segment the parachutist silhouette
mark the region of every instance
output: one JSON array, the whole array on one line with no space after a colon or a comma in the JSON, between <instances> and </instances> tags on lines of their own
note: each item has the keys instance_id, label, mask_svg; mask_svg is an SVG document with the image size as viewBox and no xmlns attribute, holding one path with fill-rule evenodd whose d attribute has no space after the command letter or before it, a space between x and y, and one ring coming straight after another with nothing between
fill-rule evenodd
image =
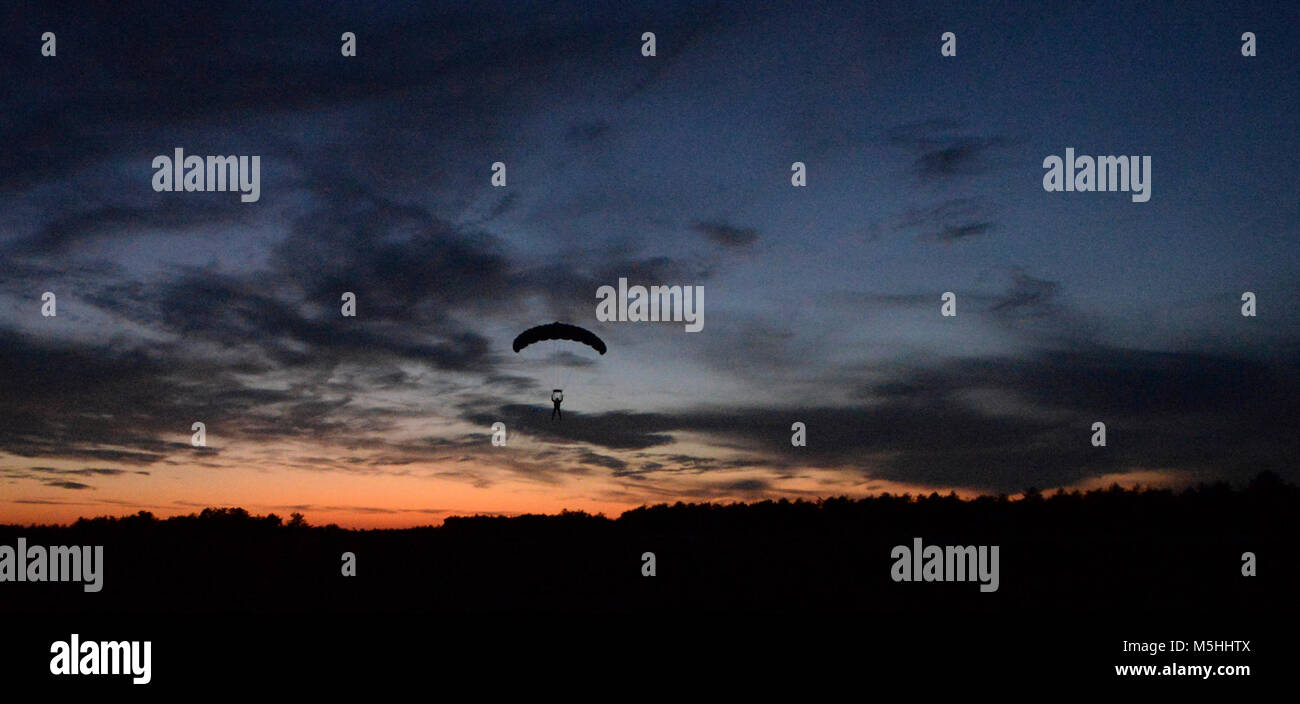
<instances>
[{"instance_id":1,"label":"parachutist silhouette","mask_svg":"<svg viewBox=\"0 0 1300 704\"><path fill-rule=\"evenodd\" d=\"M560 340L576 342L590 347L603 356L607 351L606 343L590 331L580 327L556 321L552 323L541 325L525 330L515 338L512 347L516 353L536 343ZM554 405L551 420L562 419L561 405L563 400L563 393L561 389L554 389L551 398ZM567 381L557 381L552 383L567 385Z\"/></svg>"}]
</instances>

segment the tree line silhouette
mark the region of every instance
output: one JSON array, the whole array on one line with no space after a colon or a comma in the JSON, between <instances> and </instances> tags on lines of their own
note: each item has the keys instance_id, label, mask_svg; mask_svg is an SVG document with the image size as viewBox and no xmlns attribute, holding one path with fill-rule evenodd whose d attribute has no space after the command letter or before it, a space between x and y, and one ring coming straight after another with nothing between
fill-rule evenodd
<instances>
[{"instance_id":1,"label":"tree line silhouette","mask_svg":"<svg viewBox=\"0 0 1300 704\"><path fill-rule=\"evenodd\" d=\"M1300 490L1267 472L1238 490L1220 482L1180 490L1121 488L1043 494L1031 488L1019 499L929 494L742 503L682 503L642 506L613 519L574 510L551 515L449 517L438 527L360 530L310 525L302 513L254 515L241 508L207 508L196 514L160 519L145 511L122 517L83 518L67 526L0 526L0 544L14 545L20 535L31 545L105 545L104 591L83 595L77 585L7 583L0 610L43 609L277 613L285 611L580 611L632 612L648 610L869 611L887 605L956 607L990 613L1041 606L1103 611L1116 607L1173 610L1209 604L1247 608L1267 602L1295 583L1295 539ZM910 544L915 536L929 545L1000 545L1001 589L983 595L970 583L894 583L889 576L891 547ZM1256 554L1261 577L1244 577L1240 567L1244 552ZM357 576L341 575L342 553L356 555ZM656 576L642 576L644 552L655 553Z\"/></svg>"}]
</instances>

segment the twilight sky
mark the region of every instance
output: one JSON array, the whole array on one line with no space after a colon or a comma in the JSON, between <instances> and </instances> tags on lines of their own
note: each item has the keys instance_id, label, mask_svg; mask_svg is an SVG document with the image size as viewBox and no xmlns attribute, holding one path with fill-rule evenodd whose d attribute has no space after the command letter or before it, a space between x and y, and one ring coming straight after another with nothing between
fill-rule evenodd
<instances>
[{"instance_id":1,"label":"twilight sky","mask_svg":"<svg viewBox=\"0 0 1300 704\"><path fill-rule=\"evenodd\" d=\"M88 9L16 2L0 16L0 522L49 522L146 509L164 515L227 504L353 526L408 526L471 512L619 511L644 503L930 491L1016 494L1020 489L1242 480L1268 468L1295 482L1300 408L1299 161L1300 9L1275 3L1095 3L707 3L513 2L256 3L235 11L125 1ZM632 283L705 287L704 331L687 334L680 323L597 323L595 291L622 276ZM154 193L152 159L180 147L191 155L261 155L261 200L243 204L236 193ZM1127 193L1046 193L1042 160L1070 148L1084 155L1151 155L1151 201L1134 204ZM556 319L588 326L610 344L604 358L574 346L510 351L519 330ZM549 389L565 386L565 421L550 422ZM958 317L940 317L942 292L958 294ZM191 422L206 423L208 448L190 446ZM1108 424L1108 447L1090 446L1094 420ZM1258 317L1240 315L1242 291L1258 295ZM942 32L957 33L957 57L940 57ZM356 292L358 317L340 316L342 292ZM807 423L808 447L792 448L790 425ZM807 164L807 188L790 186L793 161ZM357 34L357 57L340 56L341 33ZM508 187L489 185L494 161L508 166ZM1258 57L1241 56L1242 32L1257 34ZM507 447L490 445L491 424L507 423ZM56 32L57 57L39 55L44 31ZM43 291L57 294L58 316L41 316ZM657 57L640 55L645 31L657 33Z\"/></svg>"}]
</instances>

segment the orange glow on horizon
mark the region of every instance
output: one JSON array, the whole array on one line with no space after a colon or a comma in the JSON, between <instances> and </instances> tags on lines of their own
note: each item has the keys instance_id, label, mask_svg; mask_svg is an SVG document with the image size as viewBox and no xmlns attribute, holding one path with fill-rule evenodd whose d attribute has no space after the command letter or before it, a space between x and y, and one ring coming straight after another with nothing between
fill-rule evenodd
<instances>
[{"instance_id":1,"label":"orange glow on horizon","mask_svg":"<svg viewBox=\"0 0 1300 704\"><path fill-rule=\"evenodd\" d=\"M989 492L969 488L928 486L865 478L860 470L813 468L786 472L784 480L773 481L759 469L693 476L690 482L653 484L618 478L598 471L532 477L527 468L507 468L475 462L458 462L452 467L375 467L360 471L318 470L264 463L256 470L233 467L184 466L150 467L147 475L133 472L108 478L91 477L94 487L83 489L52 487L36 477L8 479L0 504L0 524L68 524L82 517L125 516L144 510L160 518L196 513L205 508L240 507L255 515L276 514L287 521L292 513L302 513L309 524L360 529L405 528L440 524L449 516L547 514L570 510L615 517L638 506L668 503L724 503L845 497L860 498L886 493L919 496L956 494L965 501ZM1177 471L1134 468L1128 472L1098 476L1066 486L1065 490L1104 488L1116 482L1124 486L1180 487L1195 479ZM769 478L761 490L727 490L739 480ZM487 477L476 485L464 476Z\"/></svg>"}]
</instances>

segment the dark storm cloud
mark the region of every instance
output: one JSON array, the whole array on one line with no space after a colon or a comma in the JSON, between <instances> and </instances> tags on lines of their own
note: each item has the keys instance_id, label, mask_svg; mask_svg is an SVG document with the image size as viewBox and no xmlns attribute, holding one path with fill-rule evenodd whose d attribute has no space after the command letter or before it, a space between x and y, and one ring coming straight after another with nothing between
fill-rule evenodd
<instances>
[{"instance_id":1,"label":"dark storm cloud","mask_svg":"<svg viewBox=\"0 0 1300 704\"><path fill-rule=\"evenodd\" d=\"M532 378L517 375L505 374L494 374L486 377L484 381L485 384L501 387L504 391L514 394L519 394L526 393L539 387L538 382Z\"/></svg>"},{"instance_id":2,"label":"dark storm cloud","mask_svg":"<svg viewBox=\"0 0 1300 704\"><path fill-rule=\"evenodd\" d=\"M677 493L682 496L698 501L716 501L724 499L758 500L773 490L773 486L766 480L750 478L719 482L709 482L680 489ZM791 494L800 492L784 491L782 493Z\"/></svg>"},{"instance_id":3,"label":"dark storm cloud","mask_svg":"<svg viewBox=\"0 0 1300 704\"><path fill-rule=\"evenodd\" d=\"M661 256L629 257L623 247L573 253L559 262L521 270L513 281L519 292L527 292L544 300L556 319L572 321L594 320L595 294L602 285L616 286L619 278L627 278L630 283L702 283L710 279L716 270L716 263L709 261Z\"/></svg>"},{"instance_id":4,"label":"dark storm cloud","mask_svg":"<svg viewBox=\"0 0 1300 704\"><path fill-rule=\"evenodd\" d=\"M32 467L30 468L0 468L0 476L13 477L40 477L44 475L108 476L117 476L130 473L130 474L149 475L148 471L137 471L112 468L97 468L63 469L48 467Z\"/></svg>"},{"instance_id":5,"label":"dark storm cloud","mask_svg":"<svg viewBox=\"0 0 1300 704\"><path fill-rule=\"evenodd\" d=\"M411 305L405 308L391 297L400 295L379 282L373 287L343 284L326 295L323 283L314 300L286 300L272 297L265 280L235 278L196 269L156 290L146 309L139 311L141 323L161 323L166 329L224 346L246 345L259 349L281 366L316 365L348 359L372 359L381 361L386 357L420 360L442 369L455 370L486 367L489 340L444 318L440 326L414 324L415 297L405 298ZM339 323L338 302L344 290L357 293L359 313L357 324ZM110 296L98 301L107 308L123 298ZM314 313L304 313L304 306L318 305Z\"/></svg>"},{"instance_id":6,"label":"dark storm cloud","mask_svg":"<svg viewBox=\"0 0 1300 704\"><path fill-rule=\"evenodd\" d=\"M641 74L628 89L619 96L618 103L624 103L650 88L676 67L684 53L694 45L718 31L724 25L723 16L726 6L719 2L694 4L687 4L679 8L680 14L664 13L652 18L648 18L645 27L636 29L634 36L640 39L643 31L654 31L656 35L656 55L642 62L643 68Z\"/></svg>"},{"instance_id":7,"label":"dark storm cloud","mask_svg":"<svg viewBox=\"0 0 1300 704\"><path fill-rule=\"evenodd\" d=\"M107 4L94 4L71 14L56 6L39 6L11 15L0 58L0 73L29 76L45 90L25 93L7 106L7 120L0 124L0 192L23 189L64 176L101 160L140 150L130 136L159 124L190 126L306 110L325 110L427 89L440 96L432 105L412 110L421 120L432 116L444 125L477 130L478 139L493 141L505 116L547 96L539 87L623 65L615 80L621 103L656 85L687 48L722 27L720 5L596 9L581 3L553 3L546 13L524 12L513 3L407 3L361 13L343 6L320 6L307 13L294 4L265 3L241 13L216 5L188 4L181 13L173 5L143 0ZM28 37L56 27L62 64L74 60L81 69L72 78L31 51ZM660 34L657 58L642 58L639 52L641 32L652 28ZM357 34L357 56L346 60L339 55L343 30Z\"/></svg>"},{"instance_id":8,"label":"dark storm cloud","mask_svg":"<svg viewBox=\"0 0 1300 704\"><path fill-rule=\"evenodd\" d=\"M916 164L917 172L924 178L938 178L979 172L980 160L988 149L996 144L996 141L973 138L955 139L942 147L928 151L917 158Z\"/></svg>"},{"instance_id":9,"label":"dark storm cloud","mask_svg":"<svg viewBox=\"0 0 1300 704\"><path fill-rule=\"evenodd\" d=\"M716 221L697 223L693 229L704 235L712 242L731 248L744 248L752 245L758 240L758 233L756 229L751 227L739 227Z\"/></svg>"},{"instance_id":10,"label":"dark storm cloud","mask_svg":"<svg viewBox=\"0 0 1300 704\"><path fill-rule=\"evenodd\" d=\"M80 490L95 489L92 486L82 483L71 481L56 481L53 480L44 482L44 486L67 489L70 490Z\"/></svg>"},{"instance_id":11,"label":"dark storm cloud","mask_svg":"<svg viewBox=\"0 0 1300 704\"><path fill-rule=\"evenodd\" d=\"M394 321L429 312L415 307L420 303L488 305L494 296L518 296L518 283L512 277L511 264L499 244L485 235L461 232L426 209L415 205L398 202L356 183L314 183L323 206L294 221L288 237L275 248L275 265L310 298L336 301L339 293L366 284L365 295L372 313Z\"/></svg>"},{"instance_id":12,"label":"dark storm cloud","mask_svg":"<svg viewBox=\"0 0 1300 704\"><path fill-rule=\"evenodd\" d=\"M701 475L722 471L748 469L761 469L770 471L781 464L779 459L768 457L757 460L748 457L728 459L698 456L681 453L662 453L640 452L635 455L635 465L630 462L625 466L613 472L612 476L620 478L631 478L641 480L671 476L686 476Z\"/></svg>"},{"instance_id":13,"label":"dark storm cloud","mask_svg":"<svg viewBox=\"0 0 1300 704\"><path fill-rule=\"evenodd\" d=\"M1012 325L1021 320L1047 318L1062 326L1082 326L1083 322L1062 297L1060 283L1034 277L1022 267L1011 267L1006 273L1008 280L1004 289L1000 291L977 290L962 293L964 304L974 304L976 312L987 314L1000 323ZM876 293L857 291L838 291L825 297L824 304L861 309L932 307L940 300L938 292L916 293Z\"/></svg>"},{"instance_id":14,"label":"dark storm cloud","mask_svg":"<svg viewBox=\"0 0 1300 704\"><path fill-rule=\"evenodd\" d=\"M336 302L341 291L354 291L367 309L365 318L412 325L423 334L433 332L445 336L460 325L452 315L498 314L506 306L536 297L547 302L557 318L574 319L593 315L596 290L623 277L638 281L705 281L713 272L713 263L659 256L638 257L621 247L573 252L539 267L514 259L505 244L487 233L459 228L437 217L424 207L399 202L360 185L335 181L312 183L324 206L295 221L287 238L275 249L274 266L310 300ZM484 356L466 356L457 368L488 364ZM465 330L458 341L464 345L476 340ZM384 344L380 341L365 340L366 345Z\"/></svg>"},{"instance_id":15,"label":"dark storm cloud","mask_svg":"<svg viewBox=\"0 0 1300 704\"><path fill-rule=\"evenodd\" d=\"M101 277L80 296L100 308L141 324L230 347L258 347L275 366L300 366L352 358L380 361L383 356L417 360L450 370L491 371L490 341L457 320L458 316L497 312L506 304L534 296L556 302L557 314L590 312L596 289L621 277L649 280L701 280L710 275L706 264L686 264L666 257L632 258L623 253L597 251L571 257L542 269L528 269L511 260L494 237L458 230L421 207L400 203L355 185L321 186L322 207L299 217L272 256L270 270L242 274L220 273L205 269L179 269L171 278L150 286L134 281L114 283ZM340 325L337 305L342 291L356 292L361 315ZM27 280L57 273L55 266L25 263ZM116 222L118 213L101 213Z\"/></svg>"},{"instance_id":16,"label":"dark storm cloud","mask_svg":"<svg viewBox=\"0 0 1300 704\"><path fill-rule=\"evenodd\" d=\"M392 364L398 359L485 376L488 388L532 388L531 379L497 373L493 342L465 323L530 298L552 301L556 315L591 313L595 290L624 276L642 281L704 280L711 265L659 256L639 258L615 249L579 253L539 270L511 259L492 236L451 226L422 207L399 202L350 183L307 181L322 203L292 221L287 238L273 250L266 269L241 272L173 266L155 281L132 280L122 269L101 266L77 274L79 265L60 266L57 250L6 260L7 286L19 297L30 297L32 284L50 276L77 276L79 294L61 307L83 304L184 343L110 338L98 343L52 341L4 330L0 359L18 378L0 402L0 446L14 455L149 464L173 457L193 459L220 452L156 438L188 434L189 419L202 418L222 438L335 437L390 428L391 413L350 407L354 396L381 388L400 388L409 378ZM124 212L109 208L83 214L67 239L43 241L47 245L69 244L123 223ZM244 376L291 371L298 376L289 389L260 388ZM428 459L434 448L396 448L400 456L384 455L387 464ZM343 290L357 293L359 314L355 319L341 319L338 308ZM372 371L326 382L343 362L354 362ZM171 221L159 211L133 210L130 214L165 227ZM95 418L80 423L80 412ZM39 237L55 237L53 228Z\"/></svg>"},{"instance_id":17,"label":"dark storm cloud","mask_svg":"<svg viewBox=\"0 0 1300 704\"><path fill-rule=\"evenodd\" d=\"M566 351L553 353L546 358L543 363L549 366L557 367L578 368L588 368L596 366L596 361L592 359L570 352Z\"/></svg>"},{"instance_id":18,"label":"dark storm cloud","mask_svg":"<svg viewBox=\"0 0 1300 704\"><path fill-rule=\"evenodd\" d=\"M104 139L104 134L136 132L145 125L193 123L219 115L250 111L269 112L318 105L401 88L417 82L421 73L400 68L408 62L395 60L408 48L402 38L414 38L416 25L399 23L396 18L375 20L319 13L297 13L288 6L262 5L254 18L215 6L193 5L180 12L159 3L137 1L85 7L73 16L52 5L21 16L16 34L57 27L61 59L76 57L81 75L96 78L71 84L51 70L51 89L31 94L43 101L16 105L11 113L16 117L1 134L11 147L0 154L0 190L25 187L63 175L118 150L122 145ZM382 32L388 41L372 41L367 49L376 60L363 71L330 65L330 55L338 53L339 24ZM25 45L22 52L6 51L5 68L43 73L46 67L29 61Z\"/></svg>"},{"instance_id":19,"label":"dark storm cloud","mask_svg":"<svg viewBox=\"0 0 1300 704\"><path fill-rule=\"evenodd\" d=\"M591 122L584 122L571 125L566 133L566 140L575 145L585 145L595 141L610 132L611 126L609 122L602 120Z\"/></svg>"},{"instance_id":20,"label":"dark storm cloud","mask_svg":"<svg viewBox=\"0 0 1300 704\"><path fill-rule=\"evenodd\" d=\"M977 222L958 225L946 225L938 235L939 241L954 241L985 234L993 228L992 223L986 222Z\"/></svg>"},{"instance_id":21,"label":"dark storm cloud","mask_svg":"<svg viewBox=\"0 0 1300 704\"><path fill-rule=\"evenodd\" d=\"M434 477L458 481L466 482L477 488L484 489L489 488L496 483L484 477L479 473L468 471L441 471L434 473Z\"/></svg>"},{"instance_id":22,"label":"dark storm cloud","mask_svg":"<svg viewBox=\"0 0 1300 704\"><path fill-rule=\"evenodd\" d=\"M176 449L175 444L153 439L163 431L163 423L141 412L169 404L161 399L175 396L176 388L168 380L177 367L139 353L107 353L102 350L36 344L12 332L0 331L0 369L6 370L8 388L0 400L0 447L17 456L98 460L130 464L151 464Z\"/></svg>"},{"instance_id":23,"label":"dark storm cloud","mask_svg":"<svg viewBox=\"0 0 1300 704\"><path fill-rule=\"evenodd\" d=\"M978 430L971 437L969 464L964 464L962 434L954 439L940 427L934 434L945 442L930 449L919 447L889 464L888 477L970 478L1002 478L994 484L1010 490L1018 484L1052 485L1127 466L1213 471L1236 480L1266 469L1293 474L1286 457L1296 451L1294 435L1284 431L1285 418L1297 416L1296 375L1287 369L1236 358L1097 347L1066 352L1045 352L1027 360L971 360L954 363L944 370L916 375L903 384L879 389L895 407L954 406L959 392L995 389L1027 402L1037 411L1027 416L999 417L994 423L968 417L953 427ZM1107 422L1109 447L1093 449L1086 441L1092 421Z\"/></svg>"},{"instance_id":24,"label":"dark storm cloud","mask_svg":"<svg viewBox=\"0 0 1300 704\"><path fill-rule=\"evenodd\" d=\"M622 479L632 479L642 481L663 469L663 465L656 463L646 463L637 467L626 466L622 468L613 470L611 477Z\"/></svg>"},{"instance_id":25,"label":"dark storm cloud","mask_svg":"<svg viewBox=\"0 0 1300 704\"><path fill-rule=\"evenodd\" d=\"M41 90L10 106L0 130L0 192L59 183L86 167L122 160L141 164L141 189L147 189L149 155L168 151L179 133L207 137L241 124L266 162L293 171L289 228L263 269L169 268L156 280L142 280L107 264L79 275L76 254L93 241L134 235L144 228L172 234L212 225L244 224L257 211L225 200L151 198L55 208L12 243L1 267L7 291L30 299L32 284L50 279L85 281L72 299L60 297L61 313L83 303L181 344L150 341L55 344L14 332L4 352L18 369L41 375L55 372L38 361L45 354L74 370L61 391L20 386L0 404L0 447L13 454L143 464L213 455L220 451L156 438L184 436L190 418L203 418L223 438L324 437L386 428L390 418L349 406L357 394L411 383L397 360L486 376L489 388L528 391L535 382L495 371L494 342L475 330L479 319L541 299L556 318L591 316L595 290L622 277L652 281L701 281L711 274L710 263L632 254L626 247L584 250L542 265L513 259L502 242L388 194L390 190L340 178L340 158L349 172L405 175L438 186L437 141L500 148L509 120L554 97L546 87L601 67L625 99L652 87L687 48L716 28L716 8L650 8L638 15L590 10L539 15L479 4L406 7L399 11L302 13L274 5L258 7L255 18L195 6L183 13L149 11L147 3L127 2L71 18L32 16L33 27L58 20L60 50L96 79L72 81L55 71ZM348 143L324 150L265 127L268 116L344 109L375 112L403 126L354 132ZM592 116L571 122L570 140L597 143L615 128L610 119ZM53 63L30 65L26 44L6 47L5 67L42 72ZM661 56L639 62L638 39L654 16ZM520 201L515 190L488 205L479 225L511 213ZM380 454L391 464L416 462L439 449L397 447ZM376 370L371 376L327 383L332 371L350 361ZM358 59L344 62L338 55L338 35L343 28L358 33ZM267 390L246 376L294 373L289 390ZM107 414L74 433L67 418L74 407ZM359 317L340 322L339 297L345 290L358 294ZM428 126L413 145L404 117ZM128 16L131 33L107 30Z\"/></svg>"},{"instance_id":26,"label":"dark storm cloud","mask_svg":"<svg viewBox=\"0 0 1300 704\"><path fill-rule=\"evenodd\" d=\"M888 142L911 153L914 158L912 170L920 180L928 182L984 173L990 166L990 152L1007 144L1007 140L1000 137L984 137L962 133L961 124L948 120L927 120L898 126L887 131Z\"/></svg>"},{"instance_id":27,"label":"dark storm cloud","mask_svg":"<svg viewBox=\"0 0 1300 704\"><path fill-rule=\"evenodd\" d=\"M989 310L996 315L1012 317L1021 316L1042 316L1051 314L1059 311L1057 298L1060 288L1059 283L1036 278L1027 274L1023 269L1016 268L1012 273L1013 281L1012 287L1002 296L994 300Z\"/></svg>"},{"instance_id":28,"label":"dark storm cloud","mask_svg":"<svg viewBox=\"0 0 1300 704\"><path fill-rule=\"evenodd\" d=\"M104 286L104 281L112 281L124 275L122 267L111 262L60 262L54 259L46 260L39 257L0 255L0 290L19 299L30 299L39 302L40 291L35 287L53 280L81 289L91 290ZM34 310L40 310L38 305Z\"/></svg>"},{"instance_id":29,"label":"dark storm cloud","mask_svg":"<svg viewBox=\"0 0 1300 704\"><path fill-rule=\"evenodd\" d=\"M74 502L46 499L14 499L13 502L19 504L44 505L93 505L95 502Z\"/></svg>"},{"instance_id":30,"label":"dark storm cloud","mask_svg":"<svg viewBox=\"0 0 1300 704\"><path fill-rule=\"evenodd\" d=\"M192 419L203 419L211 432L228 439L235 435L288 436L340 430L340 421L329 412L335 408L313 396L314 390L295 388L276 391L246 387L220 359L196 361L175 347L163 346L146 351L35 342L12 332L0 331L0 367L12 375L0 402L0 448L19 457L57 458L104 461L128 465L150 465L169 458L201 459L219 454L220 447L192 447L187 441ZM92 468L71 473L107 475L108 469ZM271 414L266 407L278 403L283 412Z\"/></svg>"},{"instance_id":31,"label":"dark storm cloud","mask_svg":"<svg viewBox=\"0 0 1300 704\"><path fill-rule=\"evenodd\" d=\"M996 227L989 214L990 208L983 200L974 198L962 198L945 201L928 208L908 210L894 226L895 230L914 232L919 238L945 242L953 242L975 238L988 234Z\"/></svg>"},{"instance_id":32,"label":"dark storm cloud","mask_svg":"<svg viewBox=\"0 0 1300 704\"><path fill-rule=\"evenodd\" d=\"M487 413L470 411L465 419L477 425L489 425L494 422L501 421L512 427L551 441L564 442L582 442L610 449L627 450L643 449L671 442L671 437L661 432L673 427L673 421L668 417L657 414L620 411L597 414L579 414L566 411L565 416L582 416L581 422L565 423L541 422L546 419L549 408L518 404L507 404Z\"/></svg>"},{"instance_id":33,"label":"dark storm cloud","mask_svg":"<svg viewBox=\"0 0 1300 704\"><path fill-rule=\"evenodd\" d=\"M599 453L588 450L583 450L579 455L577 459L578 463L602 467L613 470L616 475L628 466L627 462L612 456Z\"/></svg>"},{"instance_id":34,"label":"dark storm cloud","mask_svg":"<svg viewBox=\"0 0 1300 704\"><path fill-rule=\"evenodd\" d=\"M844 306L854 308L873 308L908 307L930 305L939 300L937 295L933 293L875 293L859 291L838 291L824 296L824 303L828 305Z\"/></svg>"},{"instance_id":35,"label":"dark storm cloud","mask_svg":"<svg viewBox=\"0 0 1300 704\"><path fill-rule=\"evenodd\" d=\"M675 414L573 414L578 423L541 424L542 408L507 406L474 421L503 418L547 439L582 442L613 451L663 446L679 433L703 434L717 446L742 446L760 453L758 459L721 462L687 455L656 458L654 465L618 467L615 476L630 477L695 467L703 473L745 467L770 470L790 464L839 469L857 468L865 477L1011 493L1029 486L1059 486L1136 467L1216 473L1237 481L1267 469L1290 477L1295 471L1289 460L1300 447L1285 419L1300 417L1300 385L1293 371L1242 359L1094 346L1071 351L1044 351L1028 358L958 359L928 370L917 370L864 390L874 403L848 407L697 409ZM1097 449L1089 444L1094 420L1107 423L1109 446ZM793 421L807 423L808 447L789 446Z\"/></svg>"},{"instance_id":36,"label":"dark storm cloud","mask_svg":"<svg viewBox=\"0 0 1300 704\"><path fill-rule=\"evenodd\" d=\"M207 225L239 223L249 215L248 208L241 208L237 202L222 203L194 200L166 205L160 203L152 208L115 205L109 205L60 217L45 224L35 233L12 244L9 253L17 255L47 255L63 253L95 238L152 229L173 230Z\"/></svg>"},{"instance_id":37,"label":"dark storm cloud","mask_svg":"<svg viewBox=\"0 0 1300 704\"><path fill-rule=\"evenodd\" d=\"M519 199L518 193L513 192L505 195L498 200L491 208L481 222L489 222L497 219L514 209Z\"/></svg>"},{"instance_id":38,"label":"dark storm cloud","mask_svg":"<svg viewBox=\"0 0 1300 704\"><path fill-rule=\"evenodd\" d=\"M720 487L726 490L747 493L757 493L769 490L772 486L769 482L757 479L744 479L725 483Z\"/></svg>"}]
</instances>

